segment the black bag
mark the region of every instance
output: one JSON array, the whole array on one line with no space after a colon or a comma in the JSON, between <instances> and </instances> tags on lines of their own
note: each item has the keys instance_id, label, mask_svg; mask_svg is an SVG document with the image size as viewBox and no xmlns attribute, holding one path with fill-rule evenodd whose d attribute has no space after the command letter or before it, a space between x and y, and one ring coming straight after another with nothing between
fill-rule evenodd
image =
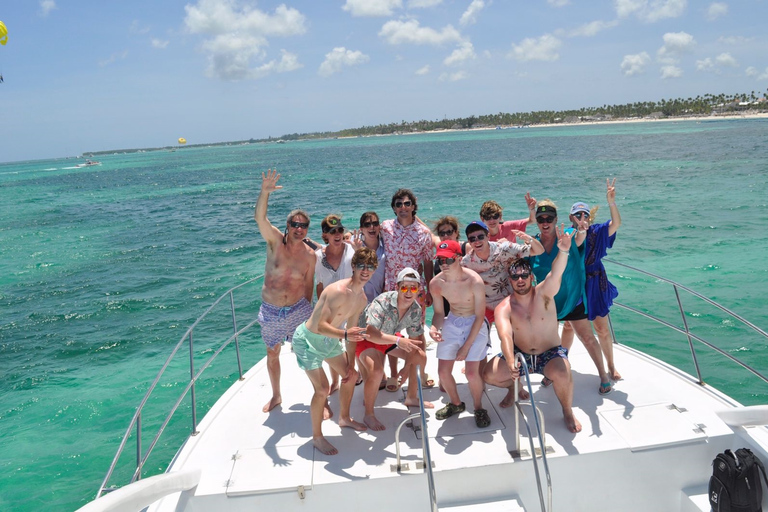
<instances>
[{"instance_id":1,"label":"black bag","mask_svg":"<svg viewBox=\"0 0 768 512\"><path fill-rule=\"evenodd\" d=\"M713 512L762 512L762 487L761 476L768 487L768 481L763 464L748 448L737 449L735 454L728 449L717 455L713 462L713 474L709 482L709 500Z\"/></svg>"}]
</instances>

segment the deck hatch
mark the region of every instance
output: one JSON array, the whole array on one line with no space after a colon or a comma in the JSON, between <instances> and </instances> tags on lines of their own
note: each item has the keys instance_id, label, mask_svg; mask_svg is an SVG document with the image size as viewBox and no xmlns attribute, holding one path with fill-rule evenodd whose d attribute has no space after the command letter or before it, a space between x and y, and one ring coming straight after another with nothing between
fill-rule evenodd
<instances>
[{"instance_id":1,"label":"deck hatch","mask_svg":"<svg viewBox=\"0 0 768 512\"><path fill-rule=\"evenodd\" d=\"M700 423L685 409L668 403L662 403L634 407L629 413L625 407L603 411L599 413L618 433L629 446L632 451L637 451L678 444L704 442L708 437L702 428Z\"/></svg>"},{"instance_id":2,"label":"deck hatch","mask_svg":"<svg viewBox=\"0 0 768 512\"><path fill-rule=\"evenodd\" d=\"M310 489L312 485L313 462L297 454L298 446L285 446L279 448L280 461L275 460L276 455L273 448L269 453L263 448L248 449L237 453L237 457L233 457L234 461L231 478L227 486L226 496L237 496L279 492L297 492L297 489ZM291 471L264 471L264 468L274 468L276 464L291 468Z\"/></svg>"}]
</instances>

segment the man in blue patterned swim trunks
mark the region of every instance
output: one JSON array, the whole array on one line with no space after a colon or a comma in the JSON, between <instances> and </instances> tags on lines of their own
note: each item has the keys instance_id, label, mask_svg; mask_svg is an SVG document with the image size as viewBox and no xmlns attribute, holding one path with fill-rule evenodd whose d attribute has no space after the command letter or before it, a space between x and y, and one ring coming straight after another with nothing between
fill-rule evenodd
<instances>
[{"instance_id":1,"label":"man in blue patterned swim trunks","mask_svg":"<svg viewBox=\"0 0 768 512\"><path fill-rule=\"evenodd\" d=\"M521 375L514 355L519 352L524 354L529 370L543 374L552 381L555 393L562 406L566 426L570 432L576 433L583 429L572 411L573 382L566 350L560 346L557 315L554 298L560 287L562 275L567 263L572 234L564 233L560 228L556 228L559 253L553 262L551 270L545 279L534 287L530 263L525 260L518 260L511 263L508 270L509 279L514 292L496 307L494 314L503 354L493 358L485 367L484 378L489 384L510 389L500 406L505 407L512 405L514 401L513 381ZM528 392L521 392L521 398L527 398Z\"/></svg>"},{"instance_id":2,"label":"man in blue patterned swim trunks","mask_svg":"<svg viewBox=\"0 0 768 512\"><path fill-rule=\"evenodd\" d=\"M299 366L305 371L313 386L314 392L310 406L314 447L326 455L334 455L338 451L322 434L323 411L329 394L329 382L322 365L325 360L341 377L339 426L362 431L367 429L366 425L351 419L350 406L357 378L353 363L348 362L342 342L360 342L366 340L365 328L356 326L359 318L368 303L363 287L377 269L377 258L373 250L364 247L355 251L352 260L353 273L351 278L342 279L331 284L323 290L309 319L297 328L293 338L293 348Z\"/></svg>"},{"instance_id":3,"label":"man in blue patterned swim trunks","mask_svg":"<svg viewBox=\"0 0 768 512\"><path fill-rule=\"evenodd\" d=\"M272 398L262 409L265 414L281 403L279 357L282 343L291 338L296 327L309 317L312 311L311 302L314 280L315 254L303 241L306 236L309 225L309 215L301 210L295 210L288 214L285 231L281 231L267 219L267 209L269 194L283 187L276 184L280 176L275 170L268 170L267 174L262 173L262 182L261 191L256 204L254 216L261 234L267 243L267 255L262 292L262 303L258 317L267 351L267 365L272 388Z\"/></svg>"}]
</instances>

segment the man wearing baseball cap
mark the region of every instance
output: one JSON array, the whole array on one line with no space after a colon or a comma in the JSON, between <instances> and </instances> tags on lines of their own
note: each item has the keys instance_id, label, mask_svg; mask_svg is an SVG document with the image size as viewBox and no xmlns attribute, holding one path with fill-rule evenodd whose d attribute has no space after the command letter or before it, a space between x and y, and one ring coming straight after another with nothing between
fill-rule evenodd
<instances>
[{"instance_id":1,"label":"man wearing baseball cap","mask_svg":"<svg viewBox=\"0 0 768 512\"><path fill-rule=\"evenodd\" d=\"M442 271L431 280L430 289L434 299L433 304L434 311L430 334L437 343L438 370L440 381L449 398L448 404L436 412L436 419L443 420L465 410L465 404L460 398L455 380L452 374L454 361L465 361L465 371L474 405L475 424L480 428L488 427L491 422L487 410L482 407L482 396L484 385L480 372L480 363L485 361L489 339L490 325L484 316L486 307L485 287L482 279L475 271L461 267L462 252L460 244L452 239L439 243L437 250L437 260ZM444 312L443 297L450 303L450 312L446 318Z\"/></svg>"}]
</instances>

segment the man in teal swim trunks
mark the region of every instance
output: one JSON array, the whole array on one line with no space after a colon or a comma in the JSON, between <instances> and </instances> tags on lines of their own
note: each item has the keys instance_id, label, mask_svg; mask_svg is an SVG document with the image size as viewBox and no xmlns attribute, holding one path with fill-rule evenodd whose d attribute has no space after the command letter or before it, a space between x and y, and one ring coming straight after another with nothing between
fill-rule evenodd
<instances>
[{"instance_id":1,"label":"man in teal swim trunks","mask_svg":"<svg viewBox=\"0 0 768 512\"><path fill-rule=\"evenodd\" d=\"M376 252L364 247L355 251L352 260L353 277L336 281L323 290L309 319L298 327L293 336L293 348L299 367L306 372L314 388L314 393L310 406L314 446L324 454L333 455L338 451L322 434L323 411L329 394L329 382L321 364L325 361L342 376L340 390L340 410L339 426L352 428L359 431L366 430L366 425L350 418L350 406L357 378L357 372L348 361L342 342L359 342L367 339L365 328L357 326L358 320L368 302L363 287L377 269Z\"/></svg>"}]
</instances>

